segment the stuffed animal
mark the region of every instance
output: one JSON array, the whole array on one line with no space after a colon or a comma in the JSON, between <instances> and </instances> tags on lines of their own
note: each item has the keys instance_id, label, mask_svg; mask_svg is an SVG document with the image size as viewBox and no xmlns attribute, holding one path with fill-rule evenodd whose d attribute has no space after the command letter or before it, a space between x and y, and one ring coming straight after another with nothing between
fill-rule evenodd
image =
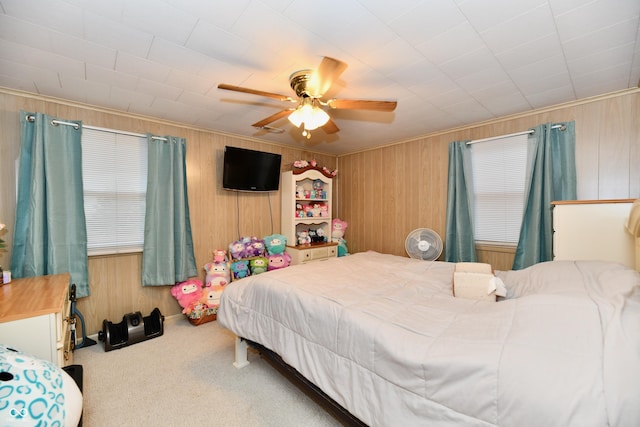
<instances>
[{"instance_id":1,"label":"stuffed animal","mask_svg":"<svg viewBox=\"0 0 640 427\"><path fill-rule=\"evenodd\" d=\"M284 268L289 266L291 262L291 258L289 254L285 252L284 253L269 255L268 258L268 265L267 270L269 271Z\"/></svg>"},{"instance_id":2,"label":"stuffed animal","mask_svg":"<svg viewBox=\"0 0 640 427\"><path fill-rule=\"evenodd\" d=\"M223 291L225 287L216 285L204 289L198 301L201 304L203 304L204 308L214 308L220 306L220 298Z\"/></svg>"},{"instance_id":3,"label":"stuffed animal","mask_svg":"<svg viewBox=\"0 0 640 427\"><path fill-rule=\"evenodd\" d=\"M272 255L275 254L280 254L284 252L286 248L286 236L281 234L273 234L265 237L264 239L267 252Z\"/></svg>"},{"instance_id":4,"label":"stuffed animal","mask_svg":"<svg viewBox=\"0 0 640 427\"><path fill-rule=\"evenodd\" d=\"M245 245L242 240L237 240L229 244L229 254L230 252L232 258L235 259L240 259L245 257Z\"/></svg>"},{"instance_id":5,"label":"stuffed animal","mask_svg":"<svg viewBox=\"0 0 640 427\"><path fill-rule=\"evenodd\" d=\"M183 309L182 313L186 314L190 314L190 307L192 303L198 301L201 295L203 286L201 281L196 279L193 279L175 284L171 289L171 294L177 299L179 304Z\"/></svg>"},{"instance_id":6,"label":"stuffed animal","mask_svg":"<svg viewBox=\"0 0 640 427\"><path fill-rule=\"evenodd\" d=\"M338 242L338 257L349 255L348 249L346 243L346 241L343 237L347 227L348 223L337 218L332 220L332 232L331 236L333 242Z\"/></svg>"},{"instance_id":7,"label":"stuffed animal","mask_svg":"<svg viewBox=\"0 0 640 427\"><path fill-rule=\"evenodd\" d=\"M344 237L344 234L348 225L348 223L337 218L336 218L332 220L332 234L331 232L332 241L336 242L340 239Z\"/></svg>"},{"instance_id":8,"label":"stuffed animal","mask_svg":"<svg viewBox=\"0 0 640 427\"><path fill-rule=\"evenodd\" d=\"M231 266L232 273L234 279L238 279L250 276L249 260L238 260L233 262Z\"/></svg>"},{"instance_id":9,"label":"stuffed animal","mask_svg":"<svg viewBox=\"0 0 640 427\"><path fill-rule=\"evenodd\" d=\"M213 251L213 262L216 263L227 262L228 260L226 251L222 249L217 249Z\"/></svg>"},{"instance_id":10,"label":"stuffed animal","mask_svg":"<svg viewBox=\"0 0 640 427\"><path fill-rule=\"evenodd\" d=\"M321 228L317 228L319 229L309 229L309 234L311 241L311 243L323 243L326 241L324 237L325 234L323 229Z\"/></svg>"},{"instance_id":11,"label":"stuffed animal","mask_svg":"<svg viewBox=\"0 0 640 427\"><path fill-rule=\"evenodd\" d=\"M257 257L252 259L251 259L249 264L250 266L251 275L259 274L263 273L267 271L268 263L268 259L264 257Z\"/></svg>"},{"instance_id":12,"label":"stuffed animal","mask_svg":"<svg viewBox=\"0 0 640 427\"><path fill-rule=\"evenodd\" d=\"M316 231L319 241L324 243L325 242L327 241L326 234L325 230L322 228L318 228Z\"/></svg>"},{"instance_id":13,"label":"stuffed animal","mask_svg":"<svg viewBox=\"0 0 640 427\"><path fill-rule=\"evenodd\" d=\"M295 162L294 160L293 166L297 168L303 168L308 166L310 164L305 160L296 160Z\"/></svg>"},{"instance_id":14,"label":"stuffed animal","mask_svg":"<svg viewBox=\"0 0 640 427\"><path fill-rule=\"evenodd\" d=\"M207 287L219 285L220 286L224 286L231 282L230 272L228 262L225 261L221 262L214 262L216 261L205 264L204 268L206 272L205 286Z\"/></svg>"},{"instance_id":15,"label":"stuffed animal","mask_svg":"<svg viewBox=\"0 0 640 427\"><path fill-rule=\"evenodd\" d=\"M301 245L307 244L311 243L311 239L310 239L308 231L304 230L297 232L298 240L298 244Z\"/></svg>"},{"instance_id":16,"label":"stuffed animal","mask_svg":"<svg viewBox=\"0 0 640 427\"><path fill-rule=\"evenodd\" d=\"M297 186L296 189L296 198L299 199L304 199L304 187L302 186Z\"/></svg>"},{"instance_id":17,"label":"stuffed animal","mask_svg":"<svg viewBox=\"0 0 640 427\"><path fill-rule=\"evenodd\" d=\"M260 239L256 237L251 237L249 242L245 244L245 257L260 257L264 255L265 249L265 245L264 240Z\"/></svg>"}]
</instances>

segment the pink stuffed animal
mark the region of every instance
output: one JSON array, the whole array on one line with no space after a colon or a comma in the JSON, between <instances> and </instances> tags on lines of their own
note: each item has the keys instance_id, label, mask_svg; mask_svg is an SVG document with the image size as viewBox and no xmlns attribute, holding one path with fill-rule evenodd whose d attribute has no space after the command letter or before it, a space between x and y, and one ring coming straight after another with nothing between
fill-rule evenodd
<instances>
[{"instance_id":1,"label":"pink stuffed animal","mask_svg":"<svg viewBox=\"0 0 640 427\"><path fill-rule=\"evenodd\" d=\"M284 252L279 254L273 254L268 256L268 263L267 270L269 271L284 268L289 266L291 261L291 257L288 253Z\"/></svg>"},{"instance_id":2,"label":"pink stuffed animal","mask_svg":"<svg viewBox=\"0 0 640 427\"><path fill-rule=\"evenodd\" d=\"M193 279L175 284L171 289L171 294L177 299L179 304L183 309L182 313L186 314L190 314L192 303L197 302L201 296L203 287L201 280Z\"/></svg>"},{"instance_id":3,"label":"pink stuffed animal","mask_svg":"<svg viewBox=\"0 0 640 427\"><path fill-rule=\"evenodd\" d=\"M214 263L219 263L227 261L227 255L225 250L221 249L217 249L213 251L213 259Z\"/></svg>"}]
</instances>

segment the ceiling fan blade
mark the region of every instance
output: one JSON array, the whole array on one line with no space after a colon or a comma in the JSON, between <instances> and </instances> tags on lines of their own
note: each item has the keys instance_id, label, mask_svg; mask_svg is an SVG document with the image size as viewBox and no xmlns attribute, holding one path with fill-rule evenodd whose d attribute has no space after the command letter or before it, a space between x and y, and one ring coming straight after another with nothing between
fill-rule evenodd
<instances>
[{"instance_id":1,"label":"ceiling fan blade","mask_svg":"<svg viewBox=\"0 0 640 427\"><path fill-rule=\"evenodd\" d=\"M307 86L308 91L311 96L320 98L327 92L333 83L344 71L347 67L347 64L334 58L324 56L320 65L314 72Z\"/></svg>"},{"instance_id":2,"label":"ceiling fan blade","mask_svg":"<svg viewBox=\"0 0 640 427\"><path fill-rule=\"evenodd\" d=\"M326 124L322 126L322 128L327 134L331 134L335 133L339 131L339 129L335 123L332 119L329 119L329 120Z\"/></svg>"},{"instance_id":3,"label":"ceiling fan blade","mask_svg":"<svg viewBox=\"0 0 640 427\"><path fill-rule=\"evenodd\" d=\"M251 125L254 127L261 128L281 118L286 117L291 114L291 112L294 110L290 109L286 109L288 110L283 110Z\"/></svg>"},{"instance_id":4,"label":"ceiling fan blade","mask_svg":"<svg viewBox=\"0 0 640 427\"><path fill-rule=\"evenodd\" d=\"M274 93L257 90L222 83L217 86L221 89L240 92L262 96L277 99L283 101L295 101L291 97Z\"/></svg>"},{"instance_id":5,"label":"ceiling fan blade","mask_svg":"<svg viewBox=\"0 0 640 427\"><path fill-rule=\"evenodd\" d=\"M390 112L396 109L397 103L396 101L386 101L364 100L343 100L334 99L327 101L327 105L335 109L360 109L380 111Z\"/></svg>"}]
</instances>

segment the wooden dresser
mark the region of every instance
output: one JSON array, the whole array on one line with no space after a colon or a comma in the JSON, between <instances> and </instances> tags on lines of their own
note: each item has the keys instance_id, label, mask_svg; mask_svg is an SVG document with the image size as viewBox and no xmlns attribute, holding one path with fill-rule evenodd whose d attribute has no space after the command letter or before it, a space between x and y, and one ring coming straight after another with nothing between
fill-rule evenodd
<instances>
[{"instance_id":1,"label":"wooden dresser","mask_svg":"<svg viewBox=\"0 0 640 427\"><path fill-rule=\"evenodd\" d=\"M68 273L54 275L15 279L0 288L0 343L53 363L61 367L72 363L71 336L69 323L70 311L70 304L69 295L70 277Z\"/></svg>"}]
</instances>

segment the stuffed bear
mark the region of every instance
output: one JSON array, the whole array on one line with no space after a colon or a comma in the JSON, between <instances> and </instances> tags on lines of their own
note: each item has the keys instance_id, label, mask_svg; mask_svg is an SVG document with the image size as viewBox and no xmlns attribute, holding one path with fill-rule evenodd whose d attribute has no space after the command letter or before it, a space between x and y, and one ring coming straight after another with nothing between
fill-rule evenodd
<instances>
[{"instance_id":1,"label":"stuffed bear","mask_svg":"<svg viewBox=\"0 0 640 427\"><path fill-rule=\"evenodd\" d=\"M286 248L286 236L279 234L272 234L264 238L265 244L268 254L280 254L284 252Z\"/></svg>"},{"instance_id":2,"label":"stuffed bear","mask_svg":"<svg viewBox=\"0 0 640 427\"><path fill-rule=\"evenodd\" d=\"M205 287L213 286L218 285L223 286L231 282L230 272L228 262L225 261L221 262L214 262L216 261L205 264L204 268L206 272Z\"/></svg>"},{"instance_id":3,"label":"stuffed bear","mask_svg":"<svg viewBox=\"0 0 640 427\"><path fill-rule=\"evenodd\" d=\"M273 254L268 256L268 265L267 270L269 271L284 268L290 266L291 258L289 254L285 252L278 254Z\"/></svg>"},{"instance_id":4,"label":"stuffed bear","mask_svg":"<svg viewBox=\"0 0 640 427\"><path fill-rule=\"evenodd\" d=\"M177 299L179 304L183 309L182 313L186 314L190 314L190 307L192 303L197 302L201 295L203 286L201 280L193 279L175 284L171 289L171 294Z\"/></svg>"},{"instance_id":5,"label":"stuffed bear","mask_svg":"<svg viewBox=\"0 0 640 427\"><path fill-rule=\"evenodd\" d=\"M232 263L231 268L234 279L238 279L250 276L249 260L239 260Z\"/></svg>"},{"instance_id":6,"label":"stuffed bear","mask_svg":"<svg viewBox=\"0 0 640 427\"><path fill-rule=\"evenodd\" d=\"M268 263L268 262L267 258L263 257L258 257L251 259L249 264L250 266L251 275L259 274L263 273L267 271Z\"/></svg>"}]
</instances>

